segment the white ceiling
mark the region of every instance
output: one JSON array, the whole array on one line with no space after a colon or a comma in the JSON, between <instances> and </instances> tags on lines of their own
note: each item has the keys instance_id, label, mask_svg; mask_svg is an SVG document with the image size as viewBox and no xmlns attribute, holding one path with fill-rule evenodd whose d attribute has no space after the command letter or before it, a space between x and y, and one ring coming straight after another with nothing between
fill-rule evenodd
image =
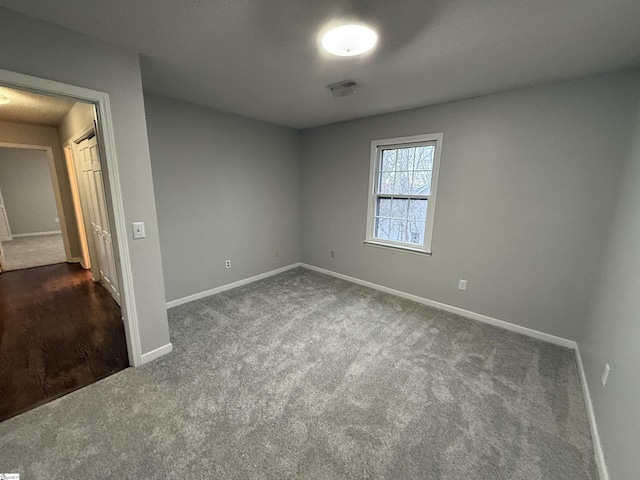
<instances>
[{"instance_id":1,"label":"white ceiling","mask_svg":"<svg viewBox=\"0 0 640 480\"><path fill-rule=\"evenodd\" d=\"M57 127L75 103L74 101L61 98L37 94L25 91L0 87L0 93L10 99L10 103L2 105L0 105L0 121L4 121Z\"/></svg>"},{"instance_id":2,"label":"white ceiling","mask_svg":"<svg viewBox=\"0 0 640 480\"><path fill-rule=\"evenodd\" d=\"M0 0L0 5L140 52L144 86L148 91L284 125L301 128L485 94L640 65L640 0L221 0L55 0ZM370 56L349 58L332 57L318 50L318 32L326 23L346 15L369 22L380 30L380 45ZM324 86L346 79L354 79L362 85L356 96L333 98Z\"/></svg>"}]
</instances>

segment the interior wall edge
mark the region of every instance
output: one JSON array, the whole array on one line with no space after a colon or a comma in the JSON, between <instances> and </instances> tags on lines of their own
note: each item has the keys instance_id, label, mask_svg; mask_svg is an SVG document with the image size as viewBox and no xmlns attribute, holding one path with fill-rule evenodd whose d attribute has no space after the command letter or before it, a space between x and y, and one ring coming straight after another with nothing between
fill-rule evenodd
<instances>
[{"instance_id":1,"label":"interior wall edge","mask_svg":"<svg viewBox=\"0 0 640 480\"><path fill-rule=\"evenodd\" d=\"M423 304L429 306L488 324L507 330L515 332L553 344L575 350L578 347L575 341L519 325L465 309L394 289L346 275L331 270L304 263L300 264L304 268L335 277L340 279L371 288Z\"/></svg>"},{"instance_id":2,"label":"interior wall edge","mask_svg":"<svg viewBox=\"0 0 640 480\"><path fill-rule=\"evenodd\" d=\"M297 267L302 266L301 262L296 262L289 265L276 269L223 285L207 290L193 294L167 302L167 309L181 305L222 292L245 285L279 274Z\"/></svg>"},{"instance_id":3,"label":"interior wall edge","mask_svg":"<svg viewBox=\"0 0 640 480\"><path fill-rule=\"evenodd\" d=\"M576 345L575 351L579 374L589 423L595 458L600 480L609 480L609 477L604 456L604 453L597 426L595 412L581 355L580 354L579 345Z\"/></svg>"}]
</instances>

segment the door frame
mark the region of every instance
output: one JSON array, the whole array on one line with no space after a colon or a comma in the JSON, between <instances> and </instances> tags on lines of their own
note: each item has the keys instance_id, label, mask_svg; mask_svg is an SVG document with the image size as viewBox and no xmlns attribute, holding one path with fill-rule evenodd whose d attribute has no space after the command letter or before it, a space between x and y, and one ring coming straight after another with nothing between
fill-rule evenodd
<instances>
[{"instance_id":1,"label":"door frame","mask_svg":"<svg viewBox=\"0 0 640 480\"><path fill-rule=\"evenodd\" d=\"M91 198L86 198L80 201L80 206L88 211L83 214L83 229L87 243L89 259L91 266L91 270L94 281L104 282L105 277L102 270L107 266L102 264L100 257L100 249L95 240L93 227L91 224L91 210L90 205L95 201ZM98 160L101 170L105 171L102 159L104 155L94 121L91 125L79 130L64 143L68 146L75 174L81 171L84 174L82 156L80 155L79 148L80 143L86 139L92 137L96 139L96 146L98 150ZM121 304L119 286L118 289L113 288L113 284L117 282L117 270L114 278L108 279L108 283L105 287L117 303ZM85 187L81 189L78 184L78 176L76 175L74 179L74 184L77 190L80 198L83 191L86 195L92 189L83 175ZM107 212L107 220L109 231L113 231L113 226L109 212L110 208L108 204L105 205ZM107 194L104 180L103 178L102 187L104 191L105 203ZM115 256L112 238L111 255Z\"/></svg>"},{"instance_id":2,"label":"door frame","mask_svg":"<svg viewBox=\"0 0 640 480\"><path fill-rule=\"evenodd\" d=\"M81 252L81 256L73 259L78 261L85 269L91 269L91 263L83 212L75 166L75 160L73 156L72 146L68 140L62 146L68 178L70 185L71 194L73 203L74 215L77 226Z\"/></svg>"},{"instance_id":3,"label":"door frame","mask_svg":"<svg viewBox=\"0 0 640 480\"><path fill-rule=\"evenodd\" d=\"M65 213L62 203L62 199L52 147L48 145L24 144L5 142L0 142L0 148L11 148L44 151L47 156L51 180L58 214L60 231L63 239L66 261L71 262L73 261L69 244L69 239Z\"/></svg>"},{"instance_id":4,"label":"door frame","mask_svg":"<svg viewBox=\"0 0 640 480\"><path fill-rule=\"evenodd\" d=\"M9 230L9 235L11 241L12 239L12 235L10 230L10 226L8 222L8 217L6 214L6 207L4 203L4 200L2 196L2 192L0 190L0 198L1 202L0 202L3 206L3 210L4 220L6 223L6 225ZM2 274L3 270L2 268L5 262L4 259L4 250L2 246L2 242L0 239L0 274L1 272Z\"/></svg>"},{"instance_id":5,"label":"door frame","mask_svg":"<svg viewBox=\"0 0 640 480\"><path fill-rule=\"evenodd\" d=\"M115 263L120 287L121 303L129 361L133 367L142 365L142 353L130 255L129 254L126 223L116 151L116 146L110 105L109 94L94 90L46 79L0 69L0 85L8 87L21 89L41 94L57 96L93 104L95 108L97 118L96 127L102 144L103 162L102 166L108 175L104 175L106 199L109 209L109 219L114 228L113 234Z\"/></svg>"},{"instance_id":6,"label":"door frame","mask_svg":"<svg viewBox=\"0 0 640 480\"><path fill-rule=\"evenodd\" d=\"M9 240L10 242L13 238L10 225L8 221L8 217L6 213L6 203L5 205L4 200L1 189L0 188L0 206L1 204L3 209L2 213L9 235ZM0 251L0 267L2 263L2 259L1 250ZM0 246L2 242L2 239L0 239Z\"/></svg>"}]
</instances>

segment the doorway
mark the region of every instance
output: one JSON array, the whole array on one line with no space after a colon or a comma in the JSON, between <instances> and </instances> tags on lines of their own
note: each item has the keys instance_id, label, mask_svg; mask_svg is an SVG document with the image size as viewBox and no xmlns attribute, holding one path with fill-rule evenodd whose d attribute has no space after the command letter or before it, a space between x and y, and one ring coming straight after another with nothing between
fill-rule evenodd
<instances>
[{"instance_id":1,"label":"doorway","mask_svg":"<svg viewBox=\"0 0 640 480\"><path fill-rule=\"evenodd\" d=\"M121 301L116 235L112 227L114 215L109 188L103 175L105 150L99 139L101 129L93 104L0 86L2 96L15 100L13 111L0 109L0 191L4 193L2 202L3 236L0 247L0 357L4 365L0 369L0 421L94 382L129 366L127 334L120 305ZM21 103L41 102L37 109L51 112L48 119L40 120L32 115L27 107L22 110L14 108ZM40 166L48 156L51 167L48 187L41 180L44 171L26 167ZM49 247L58 256L46 259ZM15 168L13 172L3 168L3 163ZM24 258L18 261L20 251Z\"/></svg>"},{"instance_id":2,"label":"doorway","mask_svg":"<svg viewBox=\"0 0 640 480\"><path fill-rule=\"evenodd\" d=\"M120 289L122 313L124 322L129 362L131 366L138 366L171 350L171 344L147 353L143 358L137 307L135 298L133 273L127 238L128 227L125 217L124 204L122 196L121 181L117 160L116 147L109 95L100 91L38 77L0 69L0 86L20 89L41 94L56 96L94 105L97 120L96 127L104 151L103 166L107 168L104 176L107 196L110 208L111 222L114 227L114 251Z\"/></svg>"},{"instance_id":3,"label":"doorway","mask_svg":"<svg viewBox=\"0 0 640 480\"><path fill-rule=\"evenodd\" d=\"M0 141L0 240L3 244L3 255L0 259L0 265L3 271L17 270L65 262L67 258L64 238L60 226L60 205L56 194L55 167L50 149L33 148L29 146L7 144Z\"/></svg>"}]
</instances>

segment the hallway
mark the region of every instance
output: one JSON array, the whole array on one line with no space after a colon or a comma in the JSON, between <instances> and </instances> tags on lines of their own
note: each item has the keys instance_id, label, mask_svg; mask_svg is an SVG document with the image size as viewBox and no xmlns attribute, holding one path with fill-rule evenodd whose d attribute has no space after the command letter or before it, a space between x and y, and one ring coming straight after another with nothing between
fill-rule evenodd
<instances>
[{"instance_id":1,"label":"hallway","mask_svg":"<svg viewBox=\"0 0 640 480\"><path fill-rule=\"evenodd\" d=\"M16 238L10 241L3 242L4 252L4 263L2 267L4 271L8 271L62 263L66 261L63 239L61 233L55 234L41 235Z\"/></svg>"},{"instance_id":2,"label":"hallway","mask_svg":"<svg viewBox=\"0 0 640 480\"><path fill-rule=\"evenodd\" d=\"M2 273L0 277L0 392L0 421L4 420L106 377L127 367L128 359L124 329L120 308L106 290L91 279L91 273L74 264L61 264Z\"/></svg>"}]
</instances>

